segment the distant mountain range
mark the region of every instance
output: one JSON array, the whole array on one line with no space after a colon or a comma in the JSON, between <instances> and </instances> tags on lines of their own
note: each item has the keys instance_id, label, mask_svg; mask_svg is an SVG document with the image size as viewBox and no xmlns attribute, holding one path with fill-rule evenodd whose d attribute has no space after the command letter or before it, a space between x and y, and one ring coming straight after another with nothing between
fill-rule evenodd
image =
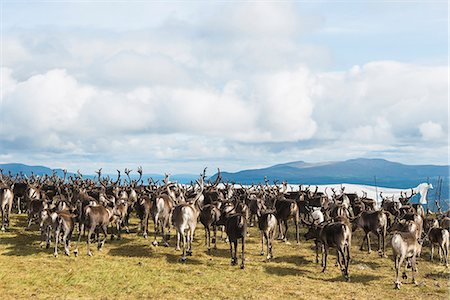
<instances>
[{"instance_id":1,"label":"distant mountain range","mask_svg":"<svg viewBox=\"0 0 450 300\"><path fill-rule=\"evenodd\" d=\"M0 164L0 169L2 169L4 175L5 174L12 173L13 175L22 173L27 176L31 176L33 174L32 173L39 176L48 175L52 175L54 170L58 176L63 177L64 173L63 169L51 169L47 167L43 166L31 166L23 164L17 163L9 163L7 164ZM75 174L73 173L68 173L68 176Z\"/></svg>"},{"instance_id":2,"label":"distant mountain range","mask_svg":"<svg viewBox=\"0 0 450 300\"><path fill-rule=\"evenodd\" d=\"M0 164L0 168L3 172L3 174L8 174L9 172L14 175L22 173L27 176L31 176L33 174L40 176L47 175L51 176L53 174L54 170L58 176L63 177L64 173L63 169L57 168L58 169L53 169L43 166L31 166L23 164L17 163L10 163L6 164ZM182 183L189 183L198 179L199 175L189 174L175 174L170 176L170 181L176 181ZM152 174L143 174L142 179L146 183L150 177L156 181L164 179L164 175L151 173ZM117 177L117 173L111 174L106 174L106 173L101 175L103 177L110 176L114 181ZM139 175L135 171L129 176L134 180L138 179ZM84 178L93 178L97 175L93 174L83 174ZM67 172L67 177L76 175L76 173L72 172ZM122 179L128 178L122 171L121 175Z\"/></svg>"},{"instance_id":3,"label":"distant mountain range","mask_svg":"<svg viewBox=\"0 0 450 300\"><path fill-rule=\"evenodd\" d=\"M301 161L291 162L258 169L243 170L236 173L222 172L222 179L244 184L263 183L265 175L271 184L275 180L288 182L292 184L305 184L303 185L349 183L356 184L373 185L396 188L406 188L415 187L420 183L429 181L435 188L429 192L428 198L433 200L437 189L437 181L439 177L444 179L441 199L449 199L449 166L425 165L407 165L382 159L371 159L359 158L345 161L314 163L308 163ZM0 164L4 174L11 173L16 174L21 172L29 176L33 173L41 176L45 174L51 175L53 170L44 166L31 166L15 163L10 164ZM188 183L197 179L199 174L180 174L171 176L171 180L183 183ZM165 175L157 174L144 174L143 179L145 183L150 176L155 180L162 180ZM63 169L54 169L59 176L63 176ZM137 179L138 175L134 171L131 179ZM93 178L94 174L85 174L86 178ZM214 182L217 173L208 179ZM110 174L111 178L116 179L117 174ZM75 173L68 173L69 177Z\"/></svg>"},{"instance_id":4,"label":"distant mountain range","mask_svg":"<svg viewBox=\"0 0 450 300\"><path fill-rule=\"evenodd\" d=\"M264 175L270 180L285 180L291 183L317 184L330 183L343 183L341 182L364 184L375 184L375 175L378 183L386 183L397 184L398 181L425 181L429 178L449 176L449 166L423 165L407 165L389 161L382 159L370 159L360 158L339 162L311 163L300 161L279 164L266 168L245 170L234 173L222 172L223 179L226 180L244 183L257 183L264 182ZM212 177L213 181L217 174Z\"/></svg>"},{"instance_id":5,"label":"distant mountain range","mask_svg":"<svg viewBox=\"0 0 450 300\"><path fill-rule=\"evenodd\" d=\"M428 199L434 199L434 195L437 190L437 183L439 176L444 180L441 199L449 199L449 166L425 165L407 165L382 159L373 159L359 158L345 161L314 163L307 163L302 161L298 161L275 165L267 168L244 170L234 173L222 172L222 179L236 182L244 184L263 183L265 175L271 184L273 180L286 181L291 184L302 184L306 185L323 184L333 184L346 183L372 185L395 188L408 188L417 186L420 183L428 181L434 185L435 189L429 191ZM211 177L212 182L217 176L216 174Z\"/></svg>"}]
</instances>

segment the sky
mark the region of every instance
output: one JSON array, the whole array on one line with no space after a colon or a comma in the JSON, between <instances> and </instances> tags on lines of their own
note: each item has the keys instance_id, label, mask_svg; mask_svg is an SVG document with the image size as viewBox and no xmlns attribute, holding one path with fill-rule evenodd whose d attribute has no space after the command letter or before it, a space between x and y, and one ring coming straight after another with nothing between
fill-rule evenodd
<instances>
[{"instance_id":1,"label":"sky","mask_svg":"<svg viewBox=\"0 0 450 300\"><path fill-rule=\"evenodd\" d=\"M448 164L448 99L449 79L448 56L448 1L250 1L126 1L2 1L1 5L1 38L0 163L18 162L93 173L99 167L111 172L118 168L142 166L147 173L198 173L206 166L211 170L235 171L300 160L310 162L335 161L361 157L386 159L409 164Z\"/></svg>"}]
</instances>

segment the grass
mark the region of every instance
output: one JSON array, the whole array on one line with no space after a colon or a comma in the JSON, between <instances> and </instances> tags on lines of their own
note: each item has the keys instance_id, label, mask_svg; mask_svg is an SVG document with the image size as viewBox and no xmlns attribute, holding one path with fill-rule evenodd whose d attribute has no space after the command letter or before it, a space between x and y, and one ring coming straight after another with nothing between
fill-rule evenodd
<instances>
[{"instance_id":1,"label":"grass","mask_svg":"<svg viewBox=\"0 0 450 300\"><path fill-rule=\"evenodd\" d=\"M258 299L290 298L305 299L380 299L394 298L403 299L448 299L450 271L437 262L431 263L429 259L429 247L425 248L418 264L417 286L411 284L410 277L398 291L394 289L394 264L390 258L379 258L375 250L370 254L357 250L361 241L360 230L353 239L352 258L350 269L351 282L345 282L338 268L334 266L335 256L330 254L326 273L321 273L321 267L314 262L315 258L312 242L301 240L300 245L283 243L279 241L274 242L274 260L268 263L260 254L260 239L256 228L251 228L246 250L246 270L230 265L229 246L222 241L218 243L218 250L208 255L205 248L203 225L198 225L192 255L185 264L179 263L180 253L174 250L175 239L170 240L171 247L154 247L150 245L153 238L145 239L134 232L125 235L123 240L108 241L101 253L92 246L94 257L87 257L85 241L80 246L80 257L65 257L62 252L58 258L53 258L52 249L39 248L40 237L35 224L31 231L24 230L26 216L14 214L9 232L0 233L0 294L2 299L84 299L151 298L176 299L183 298L216 299L220 298L231 299L239 298ZM136 229L137 220L133 218L131 228ZM388 255L392 254L389 246Z\"/></svg>"}]
</instances>

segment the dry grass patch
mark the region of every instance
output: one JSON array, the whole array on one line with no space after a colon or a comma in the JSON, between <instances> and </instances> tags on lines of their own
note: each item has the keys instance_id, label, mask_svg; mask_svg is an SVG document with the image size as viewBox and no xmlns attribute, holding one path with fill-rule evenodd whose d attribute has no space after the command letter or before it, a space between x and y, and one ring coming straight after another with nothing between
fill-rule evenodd
<instances>
[{"instance_id":1,"label":"dry grass patch","mask_svg":"<svg viewBox=\"0 0 450 300\"><path fill-rule=\"evenodd\" d=\"M238 298L257 299L291 298L304 299L384 299L388 298L411 299L448 299L450 273L443 265L429 262L429 248L425 248L418 262L418 286L408 283L403 284L400 291L394 289L394 264L390 258L378 258L376 251L369 254L358 250L361 239L359 230L353 241L350 271L351 282L345 282L338 268L334 266L335 256L330 254L327 273L321 273L321 267L314 263L315 255L311 242L302 240L299 246L294 241L291 245L274 241L274 260L268 263L260 254L260 236L255 228L251 228L246 250L246 266L245 271L230 265L229 246L220 240L217 250L208 255L204 243L204 228L199 224L193 248L193 254L185 264L179 263L180 253L171 248L151 246L152 236L147 240L135 233L125 234L122 241L108 241L101 252L93 250L94 257L87 257L85 242L80 246L80 257L60 255L57 259L53 257L52 250L39 247L40 237L35 225L32 231L25 231L25 216L14 216L12 220L12 227L9 232L0 234L0 294L3 299L108 299L153 298L176 299L182 298L211 299L234 299ZM132 228L136 228L137 221L132 219ZM175 244L173 237L170 241L171 246ZM392 254L389 247L388 255Z\"/></svg>"}]
</instances>

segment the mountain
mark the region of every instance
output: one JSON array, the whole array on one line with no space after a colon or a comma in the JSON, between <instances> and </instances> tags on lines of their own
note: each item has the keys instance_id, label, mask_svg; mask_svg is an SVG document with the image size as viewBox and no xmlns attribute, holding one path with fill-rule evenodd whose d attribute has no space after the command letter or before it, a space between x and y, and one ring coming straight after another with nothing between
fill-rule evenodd
<instances>
[{"instance_id":1,"label":"mountain","mask_svg":"<svg viewBox=\"0 0 450 300\"><path fill-rule=\"evenodd\" d=\"M408 165L381 159L371 159L359 158L340 162L336 161L316 163L309 163L302 161L289 162L259 169L244 170L234 173L222 172L223 181L227 180L244 184L263 183L265 175L271 183L275 180L287 181L291 184L313 185L318 184L338 184L343 183L358 184L405 189L417 186L420 183L429 181L434 187L428 194L428 200L434 200L438 189L437 181L440 176L443 180L441 191L441 199L448 201L450 188L449 179L449 166L423 165ZM43 166L32 166L16 163L0 164L4 174L16 174L21 172L29 176L33 173L40 176L53 174L53 169ZM198 179L199 175L193 174L173 174L169 180L184 183L189 183ZM142 179L145 184L150 177L161 182L165 175L148 173L143 175ZM114 181L118 174L102 174L102 176L110 176ZM63 176L63 169L55 169L58 176ZM131 179L138 179L137 173L133 172ZM95 176L91 174L83 177L92 178ZM208 179L214 181L217 174ZM75 173L68 173L69 177ZM126 178L123 173L122 179Z\"/></svg>"},{"instance_id":2,"label":"mountain","mask_svg":"<svg viewBox=\"0 0 450 300\"><path fill-rule=\"evenodd\" d=\"M428 199L433 199L437 190L437 182L439 177L443 178L442 194L441 199L449 199L449 166L425 165L408 165L381 159L373 159L359 158L338 162L308 163L301 161L291 162L280 164L265 168L245 170L233 173L226 172L222 172L222 177L224 181L228 180L244 184L259 183L263 183L265 175L271 184L275 180L286 181L292 184L303 184L307 185L322 184L332 184L347 183L407 189L416 186L420 183L429 181L435 188L428 193ZM212 181L217 177L217 173L209 179Z\"/></svg>"},{"instance_id":3,"label":"mountain","mask_svg":"<svg viewBox=\"0 0 450 300\"><path fill-rule=\"evenodd\" d=\"M53 170L55 170L58 176L63 177L64 175L63 169L53 169L43 166L33 166L17 163L10 163L6 164L0 164L0 168L3 172L3 174L8 174L10 171L13 175L22 173L29 177L32 173L39 176L42 176L46 174L50 176L53 174ZM199 175L191 174L175 174L170 176L170 180L182 183L189 183L199 178ZM164 179L164 175L151 173L147 174L143 174L142 179L146 184L149 178L156 180L154 181L160 180L160 182ZM102 178L108 176L115 180L117 179L117 173L112 174L102 174ZM133 172L130 176L132 180L137 180L139 177L137 173ZM88 178L94 178L96 174L83 174L83 177ZM121 176L122 180L128 178L122 171ZM67 176L74 176L76 173L67 172Z\"/></svg>"},{"instance_id":4,"label":"mountain","mask_svg":"<svg viewBox=\"0 0 450 300\"><path fill-rule=\"evenodd\" d=\"M0 169L2 169L4 174L8 174L10 171L13 175L22 173L30 177L33 172L36 175L42 176L46 174L51 176L53 174L53 170L55 170L58 176L63 177L64 174L63 169L51 169L47 167L43 166L31 166L23 164L17 163L10 163L6 164L0 164ZM68 173L68 176L73 175L73 173Z\"/></svg>"},{"instance_id":5,"label":"mountain","mask_svg":"<svg viewBox=\"0 0 450 300\"><path fill-rule=\"evenodd\" d=\"M360 158L339 162L311 163L306 163L302 161L279 164L266 168L245 170L234 173L222 172L223 179L226 180L244 183L262 183L265 175L270 180L285 180L291 183L317 184L326 183L342 183L342 182L363 184L375 184L375 175L378 183L395 183L401 181L425 181L429 178L433 178L439 176L448 178L449 166L423 165L407 165L382 159L370 159ZM217 173L210 179L213 180L217 177Z\"/></svg>"}]
</instances>

